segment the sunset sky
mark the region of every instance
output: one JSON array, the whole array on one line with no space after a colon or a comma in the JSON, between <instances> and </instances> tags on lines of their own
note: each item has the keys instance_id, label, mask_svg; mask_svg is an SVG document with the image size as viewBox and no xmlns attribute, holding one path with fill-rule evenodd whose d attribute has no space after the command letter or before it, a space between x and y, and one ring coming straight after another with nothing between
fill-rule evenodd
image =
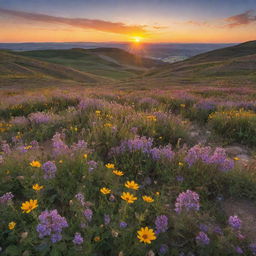
<instances>
[{"instance_id":1,"label":"sunset sky","mask_svg":"<svg viewBox=\"0 0 256 256\"><path fill-rule=\"evenodd\" d=\"M145 42L171 42L191 43L203 42L201 43L241 42L256 39L256 0L68 0L0 0L0 42L114 42L124 42L136 40L138 39Z\"/></svg>"}]
</instances>

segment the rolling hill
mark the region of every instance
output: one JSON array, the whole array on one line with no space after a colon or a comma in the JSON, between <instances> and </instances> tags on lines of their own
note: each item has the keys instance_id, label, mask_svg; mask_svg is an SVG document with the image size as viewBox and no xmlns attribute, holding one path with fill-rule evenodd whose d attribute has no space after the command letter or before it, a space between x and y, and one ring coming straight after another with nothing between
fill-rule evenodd
<instances>
[{"instance_id":1,"label":"rolling hill","mask_svg":"<svg viewBox=\"0 0 256 256\"><path fill-rule=\"evenodd\" d=\"M52 63L58 64L78 70L83 72L87 72L95 75L118 80L123 79L134 77L142 72L154 67L155 67L162 62L140 57L127 52L124 50L116 48L107 48L85 49L78 49L58 50L45 50L35 51L15 52L16 55L28 57Z\"/></svg>"},{"instance_id":2,"label":"rolling hill","mask_svg":"<svg viewBox=\"0 0 256 256\"><path fill-rule=\"evenodd\" d=\"M49 84L57 82L70 82L75 81L80 83L89 84L102 83L108 81L108 80L102 77L91 74L90 73L82 72L71 67L67 67L62 65L51 63L24 56L18 55L11 52L4 51L0 51L0 85L20 84L24 84L28 83L30 85L37 84Z\"/></svg>"},{"instance_id":3,"label":"rolling hill","mask_svg":"<svg viewBox=\"0 0 256 256\"><path fill-rule=\"evenodd\" d=\"M171 64L167 67L152 71L147 74L148 78L169 82L187 84L187 83L194 84L201 84L210 83L221 84L225 83L238 84L256 83L256 41L252 41L212 51L198 55L184 61Z\"/></svg>"}]
</instances>

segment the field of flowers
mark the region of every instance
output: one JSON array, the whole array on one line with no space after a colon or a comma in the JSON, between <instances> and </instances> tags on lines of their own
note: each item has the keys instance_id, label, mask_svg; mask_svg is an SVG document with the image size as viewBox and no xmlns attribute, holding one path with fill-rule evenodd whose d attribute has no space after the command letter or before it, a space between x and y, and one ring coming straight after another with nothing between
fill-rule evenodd
<instances>
[{"instance_id":1,"label":"field of flowers","mask_svg":"<svg viewBox=\"0 0 256 256\"><path fill-rule=\"evenodd\" d=\"M256 202L256 171L253 153L256 145L256 91L252 89L236 88L198 88L138 91L89 89L80 88L75 90L67 89L58 89L34 91L5 91L1 93L0 117L0 255L10 256L51 255L117 256L168 255L178 256L235 255L256 255L256 242L245 232L243 220L243 216L227 215L222 206L223 202L229 198L244 199ZM240 161L239 157L227 153L224 147L237 143L249 149L251 155L248 161Z\"/></svg>"}]
</instances>

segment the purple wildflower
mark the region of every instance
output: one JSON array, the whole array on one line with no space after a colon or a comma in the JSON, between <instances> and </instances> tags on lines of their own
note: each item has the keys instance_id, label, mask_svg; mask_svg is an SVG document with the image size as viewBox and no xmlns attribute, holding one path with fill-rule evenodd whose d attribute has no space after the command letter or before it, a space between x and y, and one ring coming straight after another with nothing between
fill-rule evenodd
<instances>
[{"instance_id":1,"label":"purple wildflower","mask_svg":"<svg viewBox=\"0 0 256 256\"><path fill-rule=\"evenodd\" d=\"M90 209L88 208L84 210L84 215L86 219L90 222L91 222L93 215L93 211Z\"/></svg>"},{"instance_id":2,"label":"purple wildflower","mask_svg":"<svg viewBox=\"0 0 256 256\"><path fill-rule=\"evenodd\" d=\"M92 160L91 161L87 161L89 162L87 163L89 168L88 169L89 172L91 172L98 167L98 163Z\"/></svg>"},{"instance_id":3,"label":"purple wildflower","mask_svg":"<svg viewBox=\"0 0 256 256\"><path fill-rule=\"evenodd\" d=\"M82 244L84 240L80 233L76 232L74 238L72 242L77 245L81 245Z\"/></svg>"},{"instance_id":4,"label":"purple wildflower","mask_svg":"<svg viewBox=\"0 0 256 256\"><path fill-rule=\"evenodd\" d=\"M199 224L199 228L201 232L202 231L206 233L207 233L209 229L207 225L203 224Z\"/></svg>"},{"instance_id":5,"label":"purple wildflower","mask_svg":"<svg viewBox=\"0 0 256 256\"><path fill-rule=\"evenodd\" d=\"M127 227L127 223L123 221L121 221L119 225L121 229L122 228L126 228Z\"/></svg>"},{"instance_id":6,"label":"purple wildflower","mask_svg":"<svg viewBox=\"0 0 256 256\"><path fill-rule=\"evenodd\" d=\"M53 146L53 153L56 155L65 154L69 149L69 148L65 143L63 140L65 138L64 134L57 133L53 136L52 140Z\"/></svg>"},{"instance_id":7,"label":"purple wildflower","mask_svg":"<svg viewBox=\"0 0 256 256\"><path fill-rule=\"evenodd\" d=\"M176 176L176 180L179 182L183 182L184 181L184 177L182 176Z\"/></svg>"},{"instance_id":8,"label":"purple wildflower","mask_svg":"<svg viewBox=\"0 0 256 256\"><path fill-rule=\"evenodd\" d=\"M83 207L85 204L85 200L84 202L85 199L83 194L81 193L79 193L75 195L75 197L81 204Z\"/></svg>"},{"instance_id":9,"label":"purple wildflower","mask_svg":"<svg viewBox=\"0 0 256 256\"><path fill-rule=\"evenodd\" d=\"M153 160L158 161L156 160L164 159L169 160L169 161L173 159L175 153L172 150L171 145L166 145L168 146L158 148L154 148L150 150L150 154L153 159Z\"/></svg>"},{"instance_id":10,"label":"purple wildflower","mask_svg":"<svg viewBox=\"0 0 256 256\"><path fill-rule=\"evenodd\" d=\"M37 225L37 229L36 229L39 234L39 238L42 238L46 236L50 236L53 243L55 243L61 240L62 238L62 234L61 236L62 229L68 227L68 224L65 218L59 215L57 210L55 210L49 211L48 210L41 212L41 213L39 217L39 222L41 222Z\"/></svg>"},{"instance_id":11,"label":"purple wildflower","mask_svg":"<svg viewBox=\"0 0 256 256\"><path fill-rule=\"evenodd\" d=\"M208 245L210 242L210 240L206 233L205 233L201 231L201 233L200 231L196 237L196 241L201 245Z\"/></svg>"},{"instance_id":12,"label":"purple wildflower","mask_svg":"<svg viewBox=\"0 0 256 256\"><path fill-rule=\"evenodd\" d=\"M18 117L13 117L10 121L10 122L12 125L21 126L25 126L29 124L29 121L26 117L22 116L16 116Z\"/></svg>"},{"instance_id":13,"label":"purple wildflower","mask_svg":"<svg viewBox=\"0 0 256 256\"><path fill-rule=\"evenodd\" d=\"M3 152L6 154L10 154L11 153L11 149L9 144L5 141L2 143L2 147L1 147Z\"/></svg>"},{"instance_id":14,"label":"purple wildflower","mask_svg":"<svg viewBox=\"0 0 256 256\"><path fill-rule=\"evenodd\" d=\"M159 253L160 255L164 255L169 251L169 247L165 244L161 244L159 249Z\"/></svg>"},{"instance_id":15,"label":"purple wildflower","mask_svg":"<svg viewBox=\"0 0 256 256\"><path fill-rule=\"evenodd\" d=\"M91 110L99 110L103 108L103 104L101 100L97 99L86 98L86 99L81 100L78 106L78 108L80 111Z\"/></svg>"},{"instance_id":16,"label":"purple wildflower","mask_svg":"<svg viewBox=\"0 0 256 256\"><path fill-rule=\"evenodd\" d=\"M6 193L0 197L0 204L7 204L8 203L12 200L14 196L11 192L8 192Z\"/></svg>"},{"instance_id":17,"label":"purple wildflower","mask_svg":"<svg viewBox=\"0 0 256 256\"><path fill-rule=\"evenodd\" d=\"M223 235L223 233L222 229L218 226L216 226L213 231L217 234L219 235Z\"/></svg>"},{"instance_id":18,"label":"purple wildflower","mask_svg":"<svg viewBox=\"0 0 256 256\"><path fill-rule=\"evenodd\" d=\"M234 215L236 216L230 216L228 222L230 226L234 229L240 229L241 225L241 220L237 217L239 216Z\"/></svg>"},{"instance_id":19,"label":"purple wildflower","mask_svg":"<svg viewBox=\"0 0 256 256\"><path fill-rule=\"evenodd\" d=\"M188 190L185 192L180 193L176 200L175 206L175 210L178 214L179 213L183 210L189 211L193 210L194 211L198 211L200 207L199 200L199 195L195 192Z\"/></svg>"},{"instance_id":20,"label":"purple wildflower","mask_svg":"<svg viewBox=\"0 0 256 256\"><path fill-rule=\"evenodd\" d=\"M166 232L168 228L168 217L165 215L160 215L159 217L158 215L155 221L156 231L155 233L157 234Z\"/></svg>"},{"instance_id":21,"label":"purple wildflower","mask_svg":"<svg viewBox=\"0 0 256 256\"><path fill-rule=\"evenodd\" d=\"M36 113L31 113L28 117L31 122L37 124L41 124L50 122L52 119L52 115L49 114L44 112L34 112Z\"/></svg>"},{"instance_id":22,"label":"purple wildflower","mask_svg":"<svg viewBox=\"0 0 256 256\"><path fill-rule=\"evenodd\" d=\"M54 178L56 174L57 168L54 162L50 161L49 161L45 163L44 163L42 167L42 168L44 172L44 179L50 179Z\"/></svg>"},{"instance_id":23,"label":"purple wildflower","mask_svg":"<svg viewBox=\"0 0 256 256\"><path fill-rule=\"evenodd\" d=\"M235 250L237 252L235 253L242 254L244 253L241 247L237 246Z\"/></svg>"},{"instance_id":24,"label":"purple wildflower","mask_svg":"<svg viewBox=\"0 0 256 256\"><path fill-rule=\"evenodd\" d=\"M74 151L79 151L87 149L87 144L84 140L80 140L76 143L75 143L71 146L71 150Z\"/></svg>"},{"instance_id":25,"label":"purple wildflower","mask_svg":"<svg viewBox=\"0 0 256 256\"><path fill-rule=\"evenodd\" d=\"M105 214L104 217L104 224L107 225L109 224L111 220L109 215Z\"/></svg>"}]
</instances>

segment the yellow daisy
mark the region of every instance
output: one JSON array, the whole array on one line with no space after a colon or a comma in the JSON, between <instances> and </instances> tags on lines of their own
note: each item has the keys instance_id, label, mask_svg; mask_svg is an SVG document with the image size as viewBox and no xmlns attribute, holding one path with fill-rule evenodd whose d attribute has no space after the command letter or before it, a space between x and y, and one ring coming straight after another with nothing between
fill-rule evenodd
<instances>
[{"instance_id":1,"label":"yellow daisy","mask_svg":"<svg viewBox=\"0 0 256 256\"><path fill-rule=\"evenodd\" d=\"M33 210L38 207L38 200L34 200L30 199L30 200L23 203L22 204L21 209L24 211L22 212L29 213Z\"/></svg>"},{"instance_id":2,"label":"yellow daisy","mask_svg":"<svg viewBox=\"0 0 256 256\"><path fill-rule=\"evenodd\" d=\"M138 190L139 189L139 185L133 181L128 181L125 183L125 187L135 190Z\"/></svg>"},{"instance_id":3,"label":"yellow daisy","mask_svg":"<svg viewBox=\"0 0 256 256\"><path fill-rule=\"evenodd\" d=\"M122 171L114 170L113 169L112 173L118 176L123 176L124 174Z\"/></svg>"},{"instance_id":4,"label":"yellow daisy","mask_svg":"<svg viewBox=\"0 0 256 256\"><path fill-rule=\"evenodd\" d=\"M107 195L105 194L110 194L111 192L111 190L105 187L101 188L100 191L101 193Z\"/></svg>"},{"instance_id":5,"label":"yellow daisy","mask_svg":"<svg viewBox=\"0 0 256 256\"><path fill-rule=\"evenodd\" d=\"M30 161L30 166L40 168L41 167L41 163L38 161L32 161L31 163Z\"/></svg>"},{"instance_id":6,"label":"yellow daisy","mask_svg":"<svg viewBox=\"0 0 256 256\"><path fill-rule=\"evenodd\" d=\"M144 227L146 228L142 228L138 231L137 232L137 237L140 241L141 242L148 243L146 244L151 244L151 241L156 239L155 233L154 233L153 229L149 229L148 227Z\"/></svg>"},{"instance_id":7,"label":"yellow daisy","mask_svg":"<svg viewBox=\"0 0 256 256\"><path fill-rule=\"evenodd\" d=\"M39 190L43 189L44 186L40 186L39 184L35 184L31 187L36 191L41 191Z\"/></svg>"},{"instance_id":8,"label":"yellow daisy","mask_svg":"<svg viewBox=\"0 0 256 256\"><path fill-rule=\"evenodd\" d=\"M12 221L12 222L9 223L8 226L9 229L12 230L15 228L16 224L16 223Z\"/></svg>"},{"instance_id":9,"label":"yellow daisy","mask_svg":"<svg viewBox=\"0 0 256 256\"><path fill-rule=\"evenodd\" d=\"M126 201L128 202L126 203L135 203L133 202L137 200L137 197L136 197L132 194L128 192L123 192L121 196L122 199Z\"/></svg>"},{"instance_id":10,"label":"yellow daisy","mask_svg":"<svg viewBox=\"0 0 256 256\"><path fill-rule=\"evenodd\" d=\"M109 163L104 166L109 169L114 169L115 167L115 165L110 163Z\"/></svg>"},{"instance_id":11,"label":"yellow daisy","mask_svg":"<svg viewBox=\"0 0 256 256\"><path fill-rule=\"evenodd\" d=\"M142 198L145 202L150 203L154 202L154 199L152 197L144 195L143 197L142 195Z\"/></svg>"}]
</instances>

